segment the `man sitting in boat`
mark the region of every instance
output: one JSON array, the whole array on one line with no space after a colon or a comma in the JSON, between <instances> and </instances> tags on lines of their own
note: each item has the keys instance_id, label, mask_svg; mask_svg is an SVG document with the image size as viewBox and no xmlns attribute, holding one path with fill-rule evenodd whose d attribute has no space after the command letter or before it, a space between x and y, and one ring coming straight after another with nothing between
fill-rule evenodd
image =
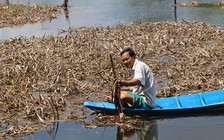
<instances>
[{"instance_id":1,"label":"man sitting in boat","mask_svg":"<svg viewBox=\"0 0 224 140\"><path fill-rule=\"evenodd\" d=\"M133 79L129 80L117 80L119 88L120 87L128 87L126 88L121 89L120 97L120 101L121 101L123 107L145 108L153 108L155 107L156 89L156 83L153 74L151 70L145 63L140 61L136 58L136 54L134 50L130 48L126 48L120 53L120 57L124 66L132 70ZM108 101L111 101L111 97L108 96L106 97Z\"/></svg>"}]
</instances>

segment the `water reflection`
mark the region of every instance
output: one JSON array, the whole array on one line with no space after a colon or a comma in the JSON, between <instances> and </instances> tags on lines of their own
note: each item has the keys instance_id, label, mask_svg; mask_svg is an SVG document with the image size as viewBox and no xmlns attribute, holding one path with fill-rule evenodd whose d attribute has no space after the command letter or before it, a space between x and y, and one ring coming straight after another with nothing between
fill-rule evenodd
<instances>
[{"instance_id":1,"label":"water reflection","mask_svg":"<svg viewBox=\"0 0 224 140\"><path fill-rule=\"evenodd\" d=\"M125 129L120 126L117 127L117 136L116 140L129 140L134 138L138 140L158 140L158 126L156 122L157 121L148 122L150 121L144 121L142 122L136 126L128 129Z\"/></svg>"},{"instance_id":2,"label":"water reflection","mask_svg":"<svg viewBox=\"0 0 224 140\"><path fill-rule=\"evenodd\" d=\"M54 122L50 124L49 125L47 131L50 136L52 139L52 140L56 140L54 139L56 138L59 126L59 122L57 121L55 122Z\"/></svg>"},{"instance_id":3,"label":"water reflection","mask_svg":"<svg viewBox=\"0 0 224 140\"><path fill-rule=\"evenodd\" d=\"M224 130L224 115L222 112L221 114L217 114L202 116L183 117L162 119L150 120L145 120L139 121L133 125L118 126L108 127L97 127L93 129L83 127L83 123L71 122L60 122L51 127L52 129L45 130L34 133L36 134L26 136L22 138L15 138L18 140L30 139L37 140L60 140L64 139L69 140L113 140L169 140L187 140L191 139L196 140L210 140L214 139L219 140L224 139L223 128Z\"/></svg>"}]
</instances>

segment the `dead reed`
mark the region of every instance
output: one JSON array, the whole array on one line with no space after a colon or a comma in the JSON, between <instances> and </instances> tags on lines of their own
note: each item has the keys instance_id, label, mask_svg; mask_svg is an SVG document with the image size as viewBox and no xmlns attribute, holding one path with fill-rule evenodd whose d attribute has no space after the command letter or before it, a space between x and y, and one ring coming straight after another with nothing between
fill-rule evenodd
<instances>
[{"instance_id":1,"label":"dead reed","mask_svg":"<svg viewBox=\"0 0 224 140\"><path fill-rule=\"evenodd\" d=\"M63 8L63 6L47 6L31 5L13 4L0 4L0 14L1 12L0 21L0 28L4 27L15 26L23 25L29 23L34 23L46 20L46 19L50 20L57 17L61 12L61 11Z\"/></svg>"},{"instance_id":2,"label":"dead reed","mask_svg":"<svg viewBox=\"0 0 224 140\"><path fill-rule=\"evenodd\" d=\"M85 27L61 32L59 36L52 36L34 37L28 38L22 37L0 42L0 101L1 108L0 115L1 124L0 127L0 137L14 137L33 133L37 130L46 128L48 123L58 120L64 121L70 119L84 122L87 125L86 119L88 112L82 105L83 101L87 100L104 101L104 95L110 94L113 79L110 65L109 54L113 55L118 78L128 78L129 76L126 71L122 66L119 59L119 51L126 47L131 47L136 50L138 58L146 62L152 69L157 80L158 88L157 93L158 97L171 96L175 96L181 94L220 89L224 87L224 32L223 28L199 22L184 22L171 22L141 23L129 25L118 25L111 27ZM88 126L101 125L105 122L104 117L100 116L89 123L98 123Z\"/></svg>"}]
</instances>

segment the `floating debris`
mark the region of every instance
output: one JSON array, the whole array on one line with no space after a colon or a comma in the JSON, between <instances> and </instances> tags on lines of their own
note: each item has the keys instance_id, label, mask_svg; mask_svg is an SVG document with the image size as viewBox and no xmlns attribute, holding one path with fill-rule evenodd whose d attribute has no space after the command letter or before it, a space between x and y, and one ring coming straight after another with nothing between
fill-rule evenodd
<instances>
[{"instance_id":1,"label":"floating debris","mask_svg":"<svg viewBox=\"0 0 224 140\"><path fill-rule=\"evenodd\" d=\"M176 96L181 94L220 89L224 87L224 28L199 22L168 22L142 23L127 25L120 24L112 27L86 27L75 29L70 28L69 30L61 32L59 36L50 36L36 37L34 36L30 38L22 37L0 42L0 87L1 91L0 96L1 114L0 112L1 130L0 137L17 137L26 134L31 134L40 129L45 129L49 123L57 120L61 121L71 119L83 122L87 121L87 114L91 112L81 106L85 100L103 101L105 95L110 95L113 81L112 72L110 63L109 54L113 55L117 77L122 78L129 78L127 71L121 64L119 57L120 50L127 47L132 47L137 53L137 57L147 63L152 69L156 77L158 86L157 93L157 97ZM98 125L104 124L106 117L98 116L98 117L86 123L86 126L94 128ZM107 125L116 124L116 120L107 119Z\"/></svg>"},{"instance_id":2,"label":"floating debris","mask_svg":"<svg viewBox=\"0 0 224 140\"><path fill-rule=\"evenodd\" d=\"M0 21L0 28L7 27L23 25L29 23L34 23L46 20L47 19L51 20L51 19L55 18L60 14L63 7L64 6L47 6L31 5L13 4L0 4L0 14L1 12Z\"/></svg>"},{"instance_id":3,"label":"floating debris","mask_svg":"<svg viewBox=\"0 0 224 140\"><path fill-rule=\"evenodd\" d=\"M194 1L187 3L178 3L173 6L187 7L212 7L223 8L224 6L224 1L222 1L218 3L202 3Z\"/></svg>"}]
</instances>

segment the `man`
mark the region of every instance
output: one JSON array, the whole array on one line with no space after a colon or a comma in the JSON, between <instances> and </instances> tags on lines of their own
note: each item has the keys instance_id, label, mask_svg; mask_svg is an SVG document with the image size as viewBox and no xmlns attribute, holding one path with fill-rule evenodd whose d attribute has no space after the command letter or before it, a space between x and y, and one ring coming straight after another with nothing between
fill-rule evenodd
<instances>
[{"instance_id":1,"label":"man","mask_svg":"<svg viewBox=\"0 0 224 140\"><path fill-rule=\"evenodd\" d=\"M134 74L133 79L129 80L118 80L118 86L122 87L124 86L128 87L121 90L120 99L123 106L124 107L146 108L151 108L155 107L156 89L156 85L154 77L152 72L150 68L144 63L136 59L136 55L133 49L129 48L126 48L120 53L120 57L124 66L132 70ZM111 100L109 96L107 96L107 100Z\"/></svg>"}]
</instances>

